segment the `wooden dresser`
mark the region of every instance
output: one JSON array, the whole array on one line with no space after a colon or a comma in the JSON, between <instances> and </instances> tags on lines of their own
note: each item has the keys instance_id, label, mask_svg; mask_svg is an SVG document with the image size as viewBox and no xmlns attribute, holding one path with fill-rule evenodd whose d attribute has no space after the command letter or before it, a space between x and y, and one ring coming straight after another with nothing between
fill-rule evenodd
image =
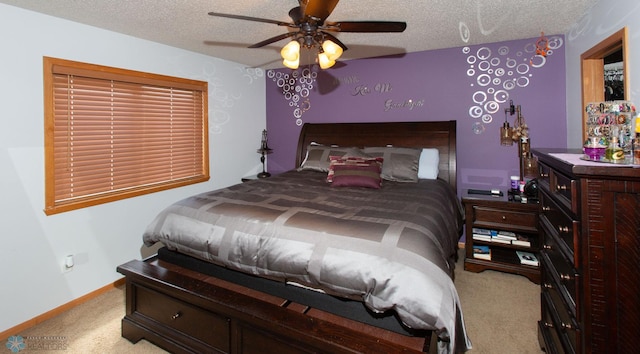
<instances>
[{"instance_id":1,"label":"wooden dresser","mask_svg":"<svg viewBox=\"0 0 640 354\"><path fill-rule=\"evenodd\" d=\"M547 353L635 353L640 347L640 168L624 167L612 167L594 164L587 165L564 154L581 154L581 150L551 149L533 149L534 155L539 159L540 175L539 181L540 203L539 225L542 244L540 253L541 263L541 320L539 324L539 334L540 344Z\"/></svg>"}]
</instances>

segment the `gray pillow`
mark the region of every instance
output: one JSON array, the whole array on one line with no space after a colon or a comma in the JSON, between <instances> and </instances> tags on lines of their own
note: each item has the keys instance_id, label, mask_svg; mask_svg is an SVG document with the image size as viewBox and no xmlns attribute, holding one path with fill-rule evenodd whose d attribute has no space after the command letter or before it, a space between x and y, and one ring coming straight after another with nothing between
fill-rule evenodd
<instances>
[{"instance_id":1,"label":"gray pillow","mask_svg":"<svg viewBox=\"0 0 640 354\"><path fill-rule=\"evenodd\" d=\"M384 160L382 170L381 177L386 180L401 182L418 182L419 159L422 149L412 148L390 147L367 147L363 150L365 154L374 157L383 157Z\"/></svg>"},{"instance_id":2,"label":"gray pillow","mask_svg":"<svg viewBox=\"0 0 640 354\"><path fill-rule=\"evenodd\" d=\"M349 147L328 146L315 144L310 144L307 149L307 153L305 158L298 170L298 171L307 170L311 170L321 172L329 172L330 156L362 156L363 154L361 150L357 148Z\"/></svg>"}]
</instances>

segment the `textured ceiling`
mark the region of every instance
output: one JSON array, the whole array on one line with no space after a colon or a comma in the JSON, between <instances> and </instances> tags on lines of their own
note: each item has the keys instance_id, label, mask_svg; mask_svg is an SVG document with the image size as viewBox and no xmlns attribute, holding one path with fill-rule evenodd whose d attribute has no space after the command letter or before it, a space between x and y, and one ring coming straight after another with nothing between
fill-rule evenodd
<instances>
[{"instance_id":1,"label":"textured ceiling","mask_svg":"<svg viewBox=\"0 0 640 354\"><path fill-rule=\"evenodd\" d=\"M341 0L327 20L332 22L377 20L384 21L406 21L407 29L402 33L340 33L335 35L350 48L343 55L341 60L397 54L535 37L545 34L565 34L597 0L359 0ZM0 0L0 2L66 19L244 64L250 67L273 68L282 67L279 52L287 39L258 49L249 49L248 46L285 32L287 28L268 23L213 17L206 14L211 11L291 22L287 12L298 4L296 0L261 1L251 0L59 0L52 1L33 0Z\"/></svg>"}]
</instances>

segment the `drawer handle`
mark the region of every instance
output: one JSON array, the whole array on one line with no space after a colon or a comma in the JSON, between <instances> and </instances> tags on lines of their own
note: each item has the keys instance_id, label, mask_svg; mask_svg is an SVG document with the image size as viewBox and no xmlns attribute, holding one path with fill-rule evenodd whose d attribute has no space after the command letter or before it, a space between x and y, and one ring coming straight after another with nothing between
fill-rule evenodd
<instances>
[{"instance_id":1,"label":"drawer handle","mask_svg":"<svg viewBox=\"0 0 640 354\"><path fill-rule=\"evenodd\" d=\"M570 280L573 278L570 275L566 274L560 274L560 278L563 280Z\"/></svg>"},{"instance_id":2,"label":"drawer handle","mask_svg":"<svg viewBox=\"0 0 640 354\"><path fill-rule=\"evenodd\" d=\"M558 228L559 232L563 233L567 233L569 232L569 228L566 226L559 226Z\"/></svg>"},{"instance_id":3,"label":"drawer handle","mask_svg":"<svg viewBox=\"0 0 640 354\"><path fill-rule=\"evenodd\" d=\"M543 206L542 209L544 211L549 211L552 209L548 206Z\"/></svg>"},{"instance_id":4,"label":"drawer handle","mask_svg":"<svg viewBox=\"0 0 640 354\"><path fill-rule=\"evenodd\" d=\"M543 244L543 249L548 250L552 250L552 246L550 245L545 244L544 246Z\"/></svg>"},{"instance_id":5,"label":"drawer handle","mask_svg":"<svg viewBox=\"0 0 640 354\"><path fill-rule=\"evenodd\" d=\"M554 328L554 327L553 323L548 322L544 322L544 324L543 325L548 328Z\"/></svg>"},{"instance_id":6,"label":"drawer handle","mask_svg":"<svg viewBox=\"0 0 640 354\"><path fill-rule=\"evenodd\" d=\"M548 178L549 176L549 174L547 173L540 173L540 177L543 178Z\"/></svg>"},{"instance_id":7,"label":"drawer handle","mask_svg":"<svg viewBox=\"0 0 640 354\"><path fill-rule=\"evenodd\" d=\"M172 316L171 317L172 320L176 320L177 318L181 317L182 314L179 312L177 312Z\"/></svg>"},{"instance_id":8,"label":"drawer handle","mask_svg":"<svg viewBox=\"0 0 640 354\"><path fill-rule=\"evenodd\" d=\"M553 285L552 285L548 283L544 283L544 288L549 289L553 289Z\"/></svg>"},{"instance_id":9,"label":"drawer handle","mask_svg":"<svg viewBox=\"0 0 640 354\"><path fill-rule=\"evenodd\" d=\"M567 186L565 185L557 185L556 188L559 191L567 190Z\"/></svg>"},{"instance_id":10,"label":"drawer handle","mask_svg":"<svg viewBox=\"0 0 640 354\"><path fill-rule=\"evenodd\" d=\"M571 330L575 328L570 324L561 323L561 327L565 329Z\"/></svg>"},{"instance_id":11,"label":"drawer handle","mask_svg":"<svg viewBox=\"0 0 640 354\"><path fill-rule=\"evenodd\" d=\"M502 218L503 221L507 219L507 217L503 215Z\"/></svg>"}]
</instances>

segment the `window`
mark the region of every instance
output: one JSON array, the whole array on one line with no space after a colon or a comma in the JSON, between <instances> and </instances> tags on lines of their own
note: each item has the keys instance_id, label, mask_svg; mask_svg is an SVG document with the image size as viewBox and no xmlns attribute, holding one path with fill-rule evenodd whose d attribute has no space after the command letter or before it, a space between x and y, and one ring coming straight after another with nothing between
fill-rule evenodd
<instances>
[{"instance_id":1,"label":"window","mask_svg":"<svg viewBox=\"0 0 640 354\"><path fill-rule=\"evenodd\" d=\"M209 180L207 121L207 83L203 82L44 57L45 163L45 213L49 215L153 192Z\"/></svg>"}]
</instances>

